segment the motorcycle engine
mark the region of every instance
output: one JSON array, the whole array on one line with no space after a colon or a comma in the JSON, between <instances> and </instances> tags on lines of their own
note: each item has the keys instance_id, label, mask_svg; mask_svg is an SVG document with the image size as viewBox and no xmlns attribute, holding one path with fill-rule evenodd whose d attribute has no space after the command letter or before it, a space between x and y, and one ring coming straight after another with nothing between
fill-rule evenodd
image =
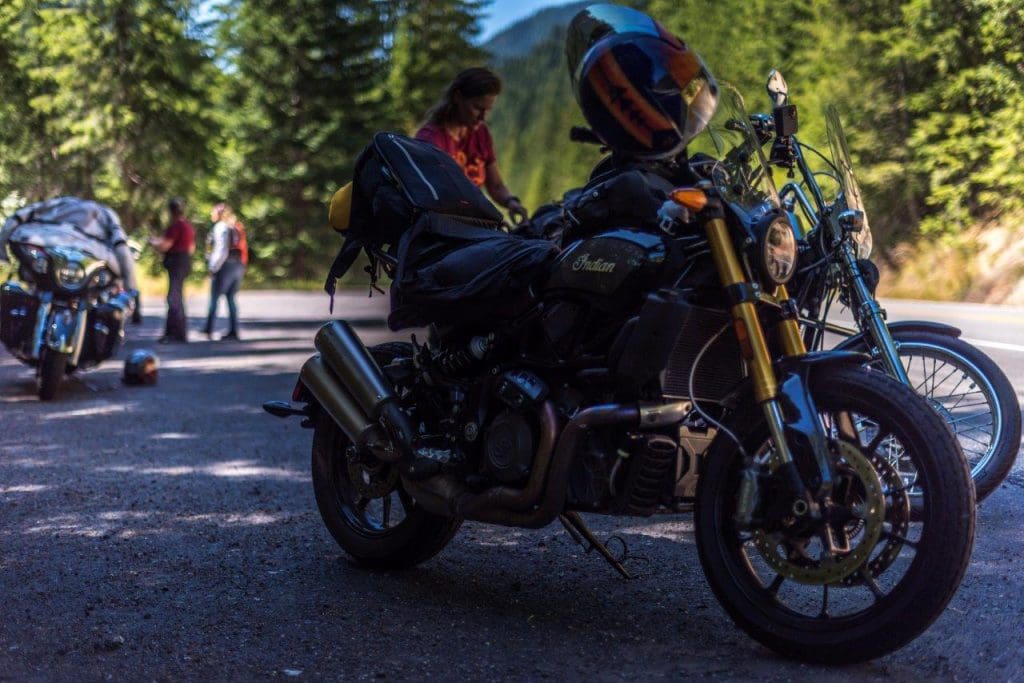
<instances>
[{"instance_id":1,"label":"motorcycle engine","mask_svg":"<svg viewBox=\"0 0 1024 683\"><path fill-rule=\"evenodd\" d=\"M528 479L536 447L534 430L527 417L523 413L507 410L498 414L486 429L483 443L484 469L493 478L505 484L514 485L523 485Z\"/></svg>"}]
</instances>

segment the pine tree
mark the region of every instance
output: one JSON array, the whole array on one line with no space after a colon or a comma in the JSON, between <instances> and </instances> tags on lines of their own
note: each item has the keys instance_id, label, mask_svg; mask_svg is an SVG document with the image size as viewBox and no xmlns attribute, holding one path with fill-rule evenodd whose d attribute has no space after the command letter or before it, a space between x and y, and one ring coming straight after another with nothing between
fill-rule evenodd
<instances>
[{"instance_id":1,"label":"pine tree","mask_svg":"<svg viewBox=\"0 0 1024 683\"><path fill-rule=\"evenodd\" d=\"M445 87L459 71L467 67L480 65L486 61L486 53L471 43L479 32L478 19L485 2L481 0L423 0L418 2L406 2L400 7L393 40L390 70L387 86L388 98L395 116L395 123L404 130L411 132L422 122L428 109L438 101Z\"/></svg>"},{"instance_id":2,"label":"pine tree","mask_svg":"<svg viewBox=\"0 0 1024 683\"><path fill-rule=\"evenodd\" d=\"M332 192L349 180L356 155L367 145L373 132L381 128L382 107L374 98L383 81L385 27L378 3L368 0L238 0L223 27L223 39L231 57L235 89L229 105L236 111L230 130L242 162L229 192L250 224L257 263L270 277L322 278L338 245L337 239L326 225L326 207Z\"/></svg>"},{"instance_id":3,"label":"pine tree","mask_svg":"<svg viewBox=\"0 0 1024 683\"><path fill-rule=\"evenodd\" d=\"M86 3L47 6L30 13L26 28L26 41L33 49L21 59L29 78L31 113L45 122L42 140L55 140L55 146L38 150L53 157L61 172L42 181L49 193L73 193L97 198L116 206L128 228L156 217L167 195L191 193L197 177L208 170L210 158L206 143L212 133L206 84L212 68L200 42L188 35L188 20L191 3L187 0L96 0Z\"/></svg>"}]
</instances>

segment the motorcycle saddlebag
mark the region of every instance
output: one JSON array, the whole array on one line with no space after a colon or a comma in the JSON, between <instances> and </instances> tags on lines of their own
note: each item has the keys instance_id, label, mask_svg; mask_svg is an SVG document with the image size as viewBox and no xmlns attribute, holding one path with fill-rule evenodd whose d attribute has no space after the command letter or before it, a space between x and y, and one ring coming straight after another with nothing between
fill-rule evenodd
<instances>
[{"instance_id":1,"label":"motorcycle saddlebag","mask_svg":"<svg viewBox=\"0 0 1024 683\"><path fill-rule=\"evenodd\" d=\"M13 349L21 349L31 340L38 311L38 301L36 297L28 293L17 282L9 281L0 286L0 340L7 347Z\"/></svg>"},{"instance_id":2,"label":"motorcycle saddlebag","mask_svg":"<svg viewBox=\"0 0 1024 683\"><path fill-rule=\"evenodd\" d=\"M398 269L391 290L391 314L387 322L393 330L433 323L446 323L476 319L484 321L513 316L528 298L530 285L545 273L558 252L558 248L546 239L525 239L494 230L475 226L434 212L421 215L415 227L404 236L399 246Z\"/></svg>"},{"instance_id":3,"label":"motorcycle saddlebag","mask_svg":"<svg viewBox=\"0 0 1024 683\"><path fill-rule=\"evenodd\" d=\"M333 292L333 282L347 271L363 245L395 248L402 236L411 228L422 213L431 212L459 218L463 222L496 229L501 223L501 215L449 155L432 144L392 132L380 132L356 159L354 177L350 188L342 188L332 202L330 218L332 226L346 236L346 242L331 269L326 289Z\"/></svg>"},{"instance_id":4,"label":"motorcycle saddlebag","mask_svg":"<svg viewBox=\"0 0 1024 683\"><path fill-rule=\"evenodd\" d=\"M111 357L117 353L124 339L124 328L127 316L130 312L132 304L127 294L121 294L99 305L89 311L87 321L87 332L81 360L99 362Z\"/></svg>"}]
</instances>

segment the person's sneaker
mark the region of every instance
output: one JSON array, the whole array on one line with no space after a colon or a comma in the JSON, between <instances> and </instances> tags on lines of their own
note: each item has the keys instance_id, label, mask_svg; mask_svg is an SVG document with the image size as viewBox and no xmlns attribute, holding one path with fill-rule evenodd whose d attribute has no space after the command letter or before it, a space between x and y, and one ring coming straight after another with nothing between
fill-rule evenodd
<instances>
[{"instance_id":1,"label":"person's sneaker","mask_svg":"<svg viewBox=\"0 0 1024 683\"><path fill-rule=\"evenodd\" d=\"M220 338L221 341L228 340L233 340L237 341L241 339L240 338L237 332L229 332Z\"/></svg>"}]
</instances>

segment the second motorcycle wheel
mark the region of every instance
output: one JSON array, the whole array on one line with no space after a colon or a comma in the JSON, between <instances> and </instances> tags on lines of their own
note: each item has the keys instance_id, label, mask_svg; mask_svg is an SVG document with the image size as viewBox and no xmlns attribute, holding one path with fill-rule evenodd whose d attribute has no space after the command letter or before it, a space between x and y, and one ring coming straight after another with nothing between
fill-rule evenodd
<instances>
[{"instance_id":1,"label":"second motorcycle wheel","mask_svg":"<svg viewBox=\"0 0 1024 683\"><path fill-rule=\"evenodd\" d=\"M45 401L53 400L57 396L66 373L68 355L47 348L42 351L37 378L37 387L40 400Z\"/></svg>"},{"instance_id":2,"label":"second motorcycle wheel","mask_svg":"<svg viewBox=\"0 0 1024 683\"><path fill-rule=\"evenodd\" d=\"M991 494L1008 475L1017 457L1021 439L1021 410L1015 392L1008 378L988 356L964 340L952 336L923 331L894 331L893 336L898 348L898 354L914 388L945 419L957 438L968 462L979 502ZM880 362L871 365L882 368Z\"/></svg>"}]
</instances>

